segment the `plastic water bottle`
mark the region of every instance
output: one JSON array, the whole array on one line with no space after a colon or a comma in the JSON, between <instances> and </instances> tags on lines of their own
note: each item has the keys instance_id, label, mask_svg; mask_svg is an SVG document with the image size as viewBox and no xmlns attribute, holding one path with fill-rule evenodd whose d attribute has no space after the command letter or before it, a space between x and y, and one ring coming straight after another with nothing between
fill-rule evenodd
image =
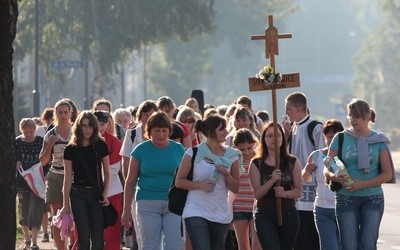
<instances>
[{"instance_id":1,"label":"plastic water bottle","mask_svg":"<svg viewBox=\"0 0 400 250\"><path fill-rule=\"evenodd\" d=\"M334 159L333 160L330 156L326 156L324 153L322 156L324 164L330 171L336 175L337 175L338 171L339 173L339 168L336 163Z\"/></svg>"},{"instance_id":2,"label":"plastic water bottle","mask_svg":"<svg viewBox=\"0 0 400 250\"><path fill-rule=\"evenodd\" d=\"M209 193L213 192L216 184L219 178L219 174L220 175L218 171L215 169L212 173L209 180L210 180L210 181L213 185L211 189L208 191Z\"/></svg>"},{"instance_id":3,"label":"plastic water bottle","mask_svg":"<svg viewBox=\"0 0 400 250\"><path fill-rule=\"evenodd\" d=\"M341 175L345 176L346 182L345 180L344 186L346 186L346 187L351 185L355 182L354 181L348 173L346 168L344 164L339 158L340 157L335 156L334 159L336 164L339 169L338 174L335 175Z\"/></svg>"}]
</instances>

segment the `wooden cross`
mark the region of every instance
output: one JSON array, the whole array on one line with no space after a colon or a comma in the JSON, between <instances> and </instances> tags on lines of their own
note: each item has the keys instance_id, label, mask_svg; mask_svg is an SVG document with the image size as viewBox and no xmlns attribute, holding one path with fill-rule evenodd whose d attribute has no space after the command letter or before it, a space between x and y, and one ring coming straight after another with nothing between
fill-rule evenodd
<instances>
[{"instance_id":1,"label":"wooden cross","mask_svg":"<svg viewBox=\"0 0 400 250\"><path fill-rule=\"evenodd\" d=\"M261 79L254 77L249 78L249 87L250 91L272 90L273 123L274 121L274 141L277 141L278 128L277 127L278 119L277 121L276 89L299 87L300 85L300 77L299 73L292 73L288 74L282 74L282 80L280 83L266 84L263 79ZM292 38L292 34L278 34L277 28L273 26L273 16L269 14L268 19L268 28L266 28L264 35L255 35L251 36L251 40L265 40L265 48L266 58L270 60L270 65L276 73L275 66L275 55L279 55L279 51L278 42L279 39ZM277 198L277 206L278 224L282 226L282 215L281 198ZM275 168L279 169L280 162L279 149L278 145L279 144L275 143ZM276 182L276 186L280 186L280 180Z\"/></svg>"}]
</instances>

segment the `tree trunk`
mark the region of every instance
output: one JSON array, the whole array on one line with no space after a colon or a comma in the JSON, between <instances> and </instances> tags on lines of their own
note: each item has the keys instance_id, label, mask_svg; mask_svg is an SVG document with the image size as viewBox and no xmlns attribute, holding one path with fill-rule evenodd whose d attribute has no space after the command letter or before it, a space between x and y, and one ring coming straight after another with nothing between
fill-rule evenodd
<instances>
[{"instance_id":1,"label":"tree trunk","mask_svg":"<svg viewBox=\"0 0 400 250\"><path fill-rule=\"evenodd\" d=\"M0 250L8 250L15 249L16 241L16 206L15 176L16 172L15 168L16 164L16 160L14 144L15 137L13 111L13 99L12 92L14 87L12 69L13 49L12 45L16 35L16 25L18 14L18 7L17 0L0 0L0 91L0 157L0 242Z\"/></svg>"}]
</instances>

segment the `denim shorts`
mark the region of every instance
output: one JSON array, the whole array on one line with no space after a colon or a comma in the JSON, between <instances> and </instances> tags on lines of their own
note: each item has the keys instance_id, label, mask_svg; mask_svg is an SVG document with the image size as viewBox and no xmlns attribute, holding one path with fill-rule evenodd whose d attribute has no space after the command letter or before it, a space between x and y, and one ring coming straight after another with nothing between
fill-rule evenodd
<instances>
[{"instance_id":1,"label":"denim shorts","mask_svg":"<svg viewBox=\"0 0 400 250\"><path fill-rule=\"evenodd\" d=\"M247 220L245 221L253 220L253 213L251 212L234 212L233 215L233 220L236 221Z\"/></svg>"}]
</instances>

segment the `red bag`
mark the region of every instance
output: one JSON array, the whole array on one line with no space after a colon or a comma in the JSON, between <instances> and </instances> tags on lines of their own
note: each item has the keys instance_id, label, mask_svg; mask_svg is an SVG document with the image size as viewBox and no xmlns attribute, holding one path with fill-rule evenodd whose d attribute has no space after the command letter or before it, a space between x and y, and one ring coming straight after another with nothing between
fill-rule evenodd
<instances>
[{"instance_id":1,"label":"red bag","mask_svg":"<svg viewBox=\"0 0 400 250\"><path fill-rule=\"evenodd\" d=\"M45 179L43 171L43 168L40 162L31 167L27 170L24 170L21 168L18 170L20 174L25 180L33 192L39 197L45 200Z\"/></svg>"}]
</instances>

